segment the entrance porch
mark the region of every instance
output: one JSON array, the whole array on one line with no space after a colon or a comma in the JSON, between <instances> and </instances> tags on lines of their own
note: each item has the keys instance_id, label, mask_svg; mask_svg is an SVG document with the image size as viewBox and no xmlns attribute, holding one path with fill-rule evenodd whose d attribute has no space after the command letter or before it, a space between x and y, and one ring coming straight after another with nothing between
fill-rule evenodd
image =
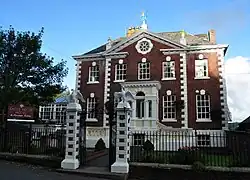
<instances>
[{"instance_id":1,"label":"entrance porch","mask_svg":"<svg viewBox=\"0 0 250 180\"><path fill-rule=\"evenodd\" d=\"M160 82L156 81L139 81L141 82L135 81L137 82L125 82L120 84L125 88L125 91L128 91L132 93L135 98L135 100L129 100L130 105L132 109L130 126L132 131L137 130L157 129L156 121L157 122L158 120L158 113L159 103L158 99L159 95L159 90L161 87Z\"/></svg>"}]
</instances>

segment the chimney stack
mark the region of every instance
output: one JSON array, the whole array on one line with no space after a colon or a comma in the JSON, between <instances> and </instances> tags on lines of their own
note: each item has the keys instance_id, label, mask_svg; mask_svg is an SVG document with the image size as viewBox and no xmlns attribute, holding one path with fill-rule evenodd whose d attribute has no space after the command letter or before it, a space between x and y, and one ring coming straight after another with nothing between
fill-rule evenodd
<instances>
[{"instance_id":1,"label":"chimney stack","mask_svg":"<svg viewBox=\"0 0 250 180\"><path fill-rule=\"evenodd\" d=\"M213 29L212 29L208 31L208 37L211 44L216 44L216 31Z\"/></svg>"}]
</instances>

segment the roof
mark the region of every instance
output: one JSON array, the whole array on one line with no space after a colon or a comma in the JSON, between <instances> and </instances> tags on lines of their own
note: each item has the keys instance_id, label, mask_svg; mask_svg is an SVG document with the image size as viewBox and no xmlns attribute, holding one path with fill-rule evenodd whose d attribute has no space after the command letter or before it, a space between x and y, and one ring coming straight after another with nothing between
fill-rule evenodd
<instances>
[{"instance_id":1,"label":"roof","mask_svg":"<svg viewBox=\"0 0 250 180\"><path fill-rule=\"evenodd\" d=\"M211 44L208 38L208 35L206 34L200 34L194 35L187 33L185 35L187 43L187 45L191 45L189 46L196 45L207 45ZM177 31L173 32L166 32L152 33L154 34L162 37L163 38L168 39L171 41L178 43L180 42L181 35L180 31ZM106 51L106 44L104 44L88 52L83 54L84 55L88 55L100 53ZM112 46L113 46L122 41L130 37L121 37L112 41Z\"/></svg>"},{"instance_id":2,"label":"roof","mask_svg":"<svg viewBox=\"0 0 250 180\"><path fill-rule=\"evenodd\" d=\"M57 103L55 104L59 103L57 104L62 103L68 103L68 96L64 96L60 97L54 100L56 101L53 103Z\"/></svg>"},{"instance_id":3,"label":"roof","mask_svg":"<svg viewBox=\"0 0 250 180\"><path fill-rule=\"evenodd\" d=\"M250 123L250 115L249 117L245 119L245 120L240 123L241 124L246 124Z\"/></svg>"}]
</instances>

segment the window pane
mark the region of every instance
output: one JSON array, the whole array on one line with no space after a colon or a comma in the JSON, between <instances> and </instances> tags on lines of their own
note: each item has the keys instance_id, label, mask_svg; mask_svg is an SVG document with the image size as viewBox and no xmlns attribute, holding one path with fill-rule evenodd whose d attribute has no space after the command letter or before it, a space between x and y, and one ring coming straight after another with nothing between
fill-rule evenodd
<instances>
[{"instance_id":1,"label":"window pane","mask_svg":"<svg viewBox=\"0 0 250 180\"><path fill-rule=\"evenodd\" d=\"M146 80L150 79L150 63L146 62L144 63L138 63L138 79L141 80Z\"/></svg>"},{"instance_id":2,"label":"window pane","mask_svg":"<svg viewBox=\"0 0 250 180\"><path fill-rule=\"evenodd\" d=\"M176 119L176 110L174 102L176 101L176 96L174 95L170 95L172 96L164 96L163 98L164 104L163 102L164 106L163 109L164 119Z\"/></svg>"},{"instance_id":3,"label":"window pane","mask_svg":"<svg viewBox=\"0 0 250 180\"><path fill-rule=\"evenodd\" d=\"M173 61L169 61L167 62L163 62L163 78L174 78L175 76L175 62Z\"/></svg>"},{"instance_id":4,"label":"window pane","mask_svg":"<svg viewBox=\"0 0 250 180\"><path fill-rule=\"evenodd\" d=\"M195 77L201 78L204 77L208 77L208 61L207 59L204 59L200 60L195 60Z\"/></svg>"},{"instance_id":5,"label":"window pane","mask_svg":"<svg viewBox=\"0 0 250 180\"><path fill-rule=\"evenodd\" d=\"M196 107L197 115L197 119L210 119L210 99L209 95L196 95Z\"/></svg>"},{"instance_id":6,"label":"window pane","mask_svg":"<svg viewBox=\"0 0 250 180\"><path fill-rule=\"evenodd\" d=\"M117 64L115 68L116 70L116 75L115 80L125 80L126 78L127 64Z\"/></svg>"},{"instance_id":7,"label":"window pane","mask_svg":"<svg viewBox=\"0 0 250 180\"><path fill-rule=\"evenodd\" d=\"M91 66L89 69L89 82L98 82L99 80L99 66L95 65L97 66Z\"/></svg>"},{"instance_id":8,"label":"window pane","mask_svg":"<svg viewBox=\"0 0 250 180\"><path fill-rule=\"evenodd\" d=\"M94 118L96 118L96 112L95 114L96 110L96 102L95 98L88 98L87 101L87 117L91 119Z\"/></svg>"}]
</instances>

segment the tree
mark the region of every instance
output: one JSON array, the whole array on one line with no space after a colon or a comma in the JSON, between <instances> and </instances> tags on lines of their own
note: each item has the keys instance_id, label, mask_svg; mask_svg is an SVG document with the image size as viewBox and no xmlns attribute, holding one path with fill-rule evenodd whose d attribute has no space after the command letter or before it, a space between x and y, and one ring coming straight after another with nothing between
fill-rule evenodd
<instances>
[{"instance_id":1,"label":"tree","mask_svg":"<svg viewBox=\"0 0 250 180\"><path fill-rule=\"evenodd\" d=\"M25 102L31 105L37 105L53 101L54 97L65 90L65 88L62 84L63 78L67 75L68 71L66 67L66 62L63 60L56 64L54 63L54 59L41 52L42 42L43 28L38 33L22 32L17 31L10 26L10 28L6 30L0 29L0 107L3 111L7 109L8 104L13 103Z\"/></svg>"}]
</instances>

